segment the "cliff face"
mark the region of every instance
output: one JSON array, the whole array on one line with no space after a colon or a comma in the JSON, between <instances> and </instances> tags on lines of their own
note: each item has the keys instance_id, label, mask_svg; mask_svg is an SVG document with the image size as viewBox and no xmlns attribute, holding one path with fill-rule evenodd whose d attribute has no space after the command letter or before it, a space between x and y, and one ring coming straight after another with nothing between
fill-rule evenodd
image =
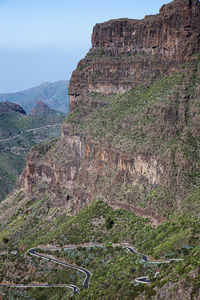
<instances>
[{"instance_id":1,"label":"cliff face","mask_svg":"<svg viewBox=\"0 0 200 300\"><path fill-rule=\"evenodd\" d=\"M102 24L97 24L94 28L92 36L92 46L94 49L101 48L105 48L105 51L121 54L127 53L132 54L143 53L153 55L160 55L162 58L175 59L177 63L184 60L185 56L190 57L198 48L198 43L199 26L198 22L199 14L199 1L182 1L178 0L163 6L160 10L160 14L153 16L147 16L142 20L136 20L122 19L110 21Z\"/></svg>"},{"instance_id":2,"label":"cliff face","mask_svg":"<svg viewBox=\"0 0 200 300\"><path fill-rule=\"evenodd\" d=\"M73 72L69 87L70 107L71 111L75 110L79 102L89 105L90 101L86 93L89 92L95 92L104 94L119 93L123 93L135 86L142 83L147 84L156 78L164 74L170 74L178 70L181 64L191 58L192 55L198 52L199 46L199 34L200 30L199 21L199 17L200 5L198 0L183 0L185 1L176 0L171 3L163 6L160 10L160 14L153 16L148 16L141 20L134 20L126 19L112 20L95 26L92 35L92 47L84 59L79 62L77 69Z\"/></svg>"},{"instance_id":3,"label":"cliff face","mask_svg":"<svg viewBox=\"0 0 200 300\"><path fill-rule=\"evenodd\" d=\"M68 212L74 214L78 213L84 206L100 196L112 206L131 210L140 216L151 217L154 224L157 224L165 220L153 211L155 210L150 210L148 205L142 209L138 208L135 200L142 195L135 192L134 186L138 186L142 187L145 184L152 188L160 185L163 181L163 175L167 168L162 161L155 157L131 156L112 150L110 146L102 145L89 138L79 135L73 135L69 132L72 128L66 124L62 128L61 139L57 146L53 143L47 146L43 145L34 147L27 157L26 166L18 181L18 187L23 187L26 194L32 195L37 194L41 197L41 194L48 192L51 202L51 206L58 207L65 206ZM129 200L127 199L123 202L121 197L117 194L120 190L122 184L125 190L128 185L130 190L125 193L128 195ZM134 198L134 193L138 195ZM110 182L106 182L109 178Z\"/></svg>"},{"instance_id":4,"label":"cliff face","mask_svg":"<svg viewBox=\"0 0 200 300\"><path fill-rule=\"evenodd\" d=\"M77 176L83 156L84 151L83 148L83 142L79 136L72 135L68 132L67 138L62 135L61 140L58 143L54 141L52 143L45 145L40 145L33 147L31 152L28 154L25 168L18 180L17 187L24 187L25 193L34 195L36 192L40 195L47 192L49 194L51 201L51 206L57 207L66 205L72 194L73 189L73 185L77 178Z\"/></svg>"},{"instance_id":5,"label":"cliff face","mask_svg":"<svg viewBox=\"0 0 200 300\"><path fill-rule=\"evenodd\" d=\"M60 142L52 145L36 147L28 154L26 167L19 180L18 187L24 187L26 193L39 195L48 192L52 206L65 206L68 212L77 213L86 204L97 199L102 199L115 207L122 207L134 211L139 215L151 217L152 221L157 224L172 212L177 211L181 212L188 211L188 201L197 209L195 200L189 200L191 187L195 190L198 185L199 154L199 133L200 119L198 107L200 64L198 56L199 46L199 1L176 1L162 7L159 14L155 16L148 16L143 20L115 20L95 25L92 37L92 48L83 60L79 62L77 69L73 72L69 87L70 105L70 114L62 126Z\"/></svg>"}]
</instances>

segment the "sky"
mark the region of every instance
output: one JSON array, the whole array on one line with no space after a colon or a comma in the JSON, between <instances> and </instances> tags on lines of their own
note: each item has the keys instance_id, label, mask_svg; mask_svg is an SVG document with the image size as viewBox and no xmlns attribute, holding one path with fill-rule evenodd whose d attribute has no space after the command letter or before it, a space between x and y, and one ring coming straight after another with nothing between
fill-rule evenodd
<instances>
[{"instance_id":1,"label":"sky","mask_svg":"<svg viewBox=\"0 0 200 300\"><path fill-rule=\"evenodd\" d=\"M126 18L141 19L146 15L158 13L161 6L172 1L166 0L144 0L140 1L136 0L72 0L0 0L0 93L15 92L36 86L44 82L70 79L72 71L76 68L78 61L83 58L91 47L91 36L94 24L117 18Z\"/></svg>"}]
</instances>

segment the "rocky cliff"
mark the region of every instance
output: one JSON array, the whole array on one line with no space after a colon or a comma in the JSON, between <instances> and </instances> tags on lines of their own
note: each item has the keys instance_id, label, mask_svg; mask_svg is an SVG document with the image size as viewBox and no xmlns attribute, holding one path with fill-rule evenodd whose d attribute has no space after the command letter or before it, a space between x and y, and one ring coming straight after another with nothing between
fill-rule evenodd
<instances>
[{"instance_id":1,"label":"rocky cliff","mask_svg":"<svg viewBox=\"0 0 200 300\"><path fill-rule=\"evenodd\" d=\"M92 37L92 48L83 60L78 64L77 69L73 72L69 87L70 105L70 114L62 126L60 142L52 148L42 149L35 148L28 156L26 168L20 178L18 186L24 186L27 193L33 193L37 186L39 193L49 190L52 206L66 206L71 213L77 213L86 204L96 199L102 199L112 205L120 207L127 205L127 209L131 209L140 215L151 217L154 223L159 223L172 212L177 211L181 212L188 211L191 186L196 189L198 185L199 153L199 132L200 118L198 109L200 64L198 55L199 47L199 13L200 5L199 1L175 1L162 7L158 15L146 17L142 20L114 20L95 25ZM194 213L199 209L194 199L194 209Z\"/></svg>"},{"instance_id":2,"label":"rocky cliff","mask_svg":"<svg viewBox=\"0 0 200 300\"><path fill-rule=\"evenodd\" d=\"M95 26L92 35L92 47L84 59L79 62L77 69L73 72L69 86L70 110L73 111L80 102L87 106L91 102L87 94L89 92L106 94L117 93L123 93L135 86L141 84L148 84L157 78L163 75L168 75L178 70L184 62L191 59L192 55L199 51L199 34L200 30L199 21L199 14L200 6L198 0L186 1L175 0L161 8L158 15L147 16L142 20L121 19L109 21Z\"/></svg>"}]
</instances>

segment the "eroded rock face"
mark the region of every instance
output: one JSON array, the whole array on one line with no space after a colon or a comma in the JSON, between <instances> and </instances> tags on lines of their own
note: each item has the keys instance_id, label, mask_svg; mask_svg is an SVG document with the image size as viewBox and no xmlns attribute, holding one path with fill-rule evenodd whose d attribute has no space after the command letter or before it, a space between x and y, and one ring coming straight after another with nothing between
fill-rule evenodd
<instances>
[{"instance_id":1,"label":"eroded rock face","mask_svg":"<svg viewBox=\"0 0 200 300\"><path fill-rule=\"evenodd\" d=\"M200 4L198 0L176 0L161 7L159 15L147 16L142 20L121 19L113 20L100 24L96 24L93 30L92 39L92 47L84 59L80 61L71 78L69 87L70 105L70 111L74 111L78 106L80 102L87 106L90 101L86 95L88 91L102 94L123 93L135 86L141 83L149 83L154 79L164 74L169 74L178 70L181 64L191 58L192 55L198 52L199 46L199 38L200 26L199 22Z\"/></svg>"},{"instance_id":2,"label":"eroded rock face","mask_svg":"<svg viewBox=\"0 0 200 300\"><path fill-rule=\"evenodd\" d=\"M162 175L164 170L161 162L155 157L145 157L140 155L136 156L126 155L128 154L118 152L113 150L110 146L106 148L106 146L96 142L96 143L90 139L87 139L85 144L84 159L84 163L88 164L87 169L97 170L97 175L101 176L105 175L106 169L111 168L116 172L124 174L124 182L129 178L140 177L144 177L149 183L153 185L160 184Z\"/></svg>"},{"instance_id":3,"label":"eroded rock face","mask_svg":"<svg viewBox=\"0 0 200 300\"><path fill-rule=\"evenodd\" d=\"M57 144L36 146L32 150L27 156L26 165L18 180L17 187L23 187L26 194L27 193L40 194L48 192L50 196L52 206L64 206L69 199L69 193L72 193L73 185L77 178L79 169L83 158L84 148L84 140L81 136L75 135L71 135L66 127L67 132L64 136L64 129L62 129L61 140Z\"/></svg>"},{"instance_id":4,"label":"eroded rock face","mask_svg":"<svg viewBox=\"0 0 200 300\"><path fill-rule=\"evenodd\" d=\"M183 179L185 170L189 170L193 162L183 153L181 141L167 150L164 155L155 154L144 149L137 153L126 150L121 151L107 142L101 142L92 138L86 130L81 130L75 122L71 121L62 125L61 137L58 143L51 148L34 149L28 154L26 167L17 185L25 188L25 192L35 195L35 189L39 195L48 191L52 206L65 206L69 208L69 198L72 199L70 206L71 213L76 213L88 203L96 199L102 199L116 207L122 207L132 210L141 216L151 216L155 225L163 220L158 214L168 215L168 207L171 211L178 210L186 194L185 185ZM162 7L159 14L155 16L149 16L142 20L115 20L95 25L92 40L93 47L85 58L79 62L77 69L73 73L70 83L69 91L70 99L70 111L74 112L77 108L82 113L81 118L89 119L90 106L96 109L100 105L107 105L106 97L98 98L99 94L122 93L140 83L146 84L163 74L169 74L177 70L184 61L192 60L193 55L199 50L199 14L199 1L176 1ZM157 102L147 109L146 114L156 120L150 125L143 128L145 134L151 138L156 135L160 138L170 135L174 140L184 132L184 126L190 121L188 127L194 136L198 136L199 120L196 103L199 93L190 100L190 91L188 87L199 73L200 63L194 68L185 69L184 80L165 101L167 103ZM130 119L127 129L134 127L134 120ZM98 93L96 98L89 93ZM183 137L187 138L186 131ZM175 195L177 188L179 192ZM189 112L189 102L191 103Z\"/></svg>"},{"instance_id":5,"label":"eroded rock face","mask_svg":"<svg viewBox=\"0 0 200 300\"><path fill-rule=\"evenodd\" d=\"M142 20L136 20L122 19L110 21L101 24L97 24L94 28L92 38L92 46L94 49L99 48L105 48L105 51L115 52L118 54L123 53L143 53L153 55L160 55L163 57L174 58L178 61L183 61L186 56L190 56L198 50L198 41L197 37L199 33L199 0L188 1L190 0L183 1L177 0L169 4L165 5L160 9L160 14L153 16L147 16Z\"/></svg>"},{"instance_id":6,"label":"eroded rock face","mask_svg":"<svg viewBox=\"0 0 200 300\"><path fill-rule=\"evenodd\" d=\"M73 129L71 124L63 124L62 128L61 139L57 145L46 149L44 145L39 148L35 147L27 156L26 166L18 181L18 187L23 188L26 194L39 195L48 192L51 202L51 206L66 206L71 213L76 214L87 204L93 201L97 195L101 194L107 202L118 207L133 210L136 214L151 217L155 224L159 224L163 219L154 213L150 209L142 210L130 204L136 204L139 196L134 198L135 190L140 185L145 184L154 188L163 183L163 173L167 170L167 165L161 160L155 157L151 157L128 155L111 149L110 145L102 145L96 142L89 137L71 133ZM122 185L126 186L129 183L129 192L127 197L122 204L119 198L115 196ZM73 197L73 204L68 202ZM128 206L123 206L126 202ZM102 182L105 178L105 184Z\"/></svg>"}]
</instances>

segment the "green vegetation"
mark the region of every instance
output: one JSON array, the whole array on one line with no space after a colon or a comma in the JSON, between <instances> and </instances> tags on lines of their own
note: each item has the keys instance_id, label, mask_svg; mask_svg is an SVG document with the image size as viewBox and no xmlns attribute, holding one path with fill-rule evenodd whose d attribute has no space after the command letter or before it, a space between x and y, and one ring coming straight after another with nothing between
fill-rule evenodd
<instances>
[{"instance_id":1,"label":"green vegetation","mask_svg":"<svg viewBox=\"0 0 200 300\"><path fill-rule=\"evenodd\" d=\"M19 175L22 171L25 164L26 155L32 146L43 142L48 141L60 135L60 126L56 126L48 127L48 125L61 124L66 116L64 113L58 112L52 110L47 113L43 115L27 115L14 111L5 112L0 114L0 201L11 191L14 186ZM1 102L0 104L0 111L1 109ZM6 103L3 105L6 106Z\"/></svg>"},{"instance_id":2,"label":"green vegetation","mask_svg":"<svg viewBox=\"0 0 200 300\"><path fill-rule=\"evenodd\" d=\"M83 290L83 274L71 269L67 270L58 268L52 263L43 261L37 258L27 258L37 267L37 271L27 277L25 282L30 282L34 280L41 282L56 283L69 283L78 285L80 292L75 299L108 299L113 296L128 299L143 292L148 296L155 293L155 287L161 288L167 282L174 281L178 282L180 278L188 280L188 272L192 273L198 268L200 251L198 234L200 224L198 219L192 219L187 215L180 217L174 216L172 220L163 222L160 226L153 228L148 219L141 218L130 212L122 210L114 210L101 201L95 202L84 208L77 216L69 217L64 213L48 222L47 215L52 215L51 208L45 208L49 197L45 196L39 201L25 204L30 214L17 214L5 228L1 230L1 249L20 249L26 244L26 249L22 250L22 255L11 258L16 262L15 269L19 270L24 265L23 256L28 248L42 244L56 244L61 247L70 244L79 244L91 242L96 243L102 243L102 247L81 247L59 251L49 251L43 252L68 262L86 268L92 272L89 290ZM120 247L113 247L113 243L128 243L137 248L140 253L147 254L151 257L159 259L174 258L184 258L185 261L162 265L144 263L139 256L131 254ZM39 289L26 290L28 294L40 300L40 295L49 299L66 299L69 291L63 288ZM134 278L148 274L151 278L159 269L160 275L155 279L149 287L134 284ZM196 293L195 287L199 282L199 277L189 279L194 281L194 293ZM6 266L10 261L3 261L1 273L6 271ZM21 278L19 282L24 282L24 272ZM113 220L112 227L106 226ZM9 239L7 243L2 243L5 238ZM7 279L12 280L11 274Z\"/></svg>"},{"instance_id":3,"label":"green vegetation","mask_svg":"<svg viewBox=\"0 0 200 300\"><path fill-rule=\"evenodd\" d=\"M84 277L82 273L79 273L72 269L66 269L59 266L50 262L47 262L43 260L18 253L17 255L12 255L12 254L1 256L0 269L0 273L3 279L16 284L27 284L31 282L39 282L42 284L66 284L66 282L77 285L81 285ZM26 288L26 296L32 297L35 299L45 299L44 296L47 299L51 299L50 296L55 295L58 297L66 296L70 296L72 294L72 290L67 288L36 288ZM20 296L20 289L17 290L16 296ZM15 276L13 276L13 267L16 271ZM7 262L3 262L6 260L7 258ZM29 272L26 270L32 270ZM7 266L5 270L5 265Z\"/></svg>"},{"instance_id":4,"label":"green vegetation","mask_svg":"<svg viewBox=\"0 0 200 300\"><path fill-rule=\"evenodd\" d=\"M143 165L147 162L149 157L155 158L156 164L160 162L166 176L161 176L161 180L156 187L145 182L150 178L140 176L140 179L125 182L115 181L119 174L115 169L104 167L104 175L95 180L96 189L90 192L98 194L99 198L114 199L119 202L123 201L144 208L148 208L165 217L169 217L171 213L177 210L181 213L188 213L195 216L200 209L199 204L200 152L200 138L198 132L199 116L200 116L198 92L200 79L197 70L198 59L185 65L184 69L180 69L180 72L169 76L162 77L149 84L138 85L124 94L106 95L88 92L88 102L99 103L98 107L90 105L86 115L85 108L79 105L77 110L66 118L66 122L72 123L72 132L88 136L104 146L105 150L111 151L117 155L124 153L127 157L127 167L133 168L134 164L128 157L143 160ZM193 78L195 73L195 82Z\"/></svg>"},{"instance_id":5,"label":"green vegetation","mask_svg":"<svg viewBox=\"0 0 200 300\"><path fill-rule=\"evenodd\" d=\"M151 127L156 121L156 111L154 115L154 105L156 105L155 109L160 109L169 104L169 97L173 92L174 87L182 83L182 74L176 74L172 76L163 78L148 86L141 85L132 89L123 95L116 95L111 97L104 96L109 104L96 111L92 111L89 116L89 121L85 120L85 115L83 121L85 126L78 126L80 123L81 109L68 117L66 121L75 123L78 127L78 130L83 129L96 139L111 143L115 148L126 151L141 152L142 149L149 153L163 153L170 145L174 141L174 136L164 136L159 142L155 143L153 139L159 139L155 131L155 137L146 133L148 127L152 132L155 126L151 128ZM171 119L164 126L173 127L174 125ZM94 95L90 94L90 97L97 97L94 93Z\"/></svg>"},{"instance_id":6,"label":"green vegetation","mask_svg":"<svg viewBox=\"0 0 200 300\"><path fill-rule=\"evenodd\" d=\"M69 193L67 185L52 192L47 181L38 180L37 184L33 185L31 193L24 194L23 190L15 191L13 196L8 197L2 206L0 217L2 221L0 236L0 247L9 257L9 250L18 249L18 255L3 261L0 266L0 277L11 281L14 275L8 272L12 260L15 265L13 269L17 275L17 282L24 282L24 277L31 281L36 280L41 282L77 284L80 289L80 294L73 297L77 299L133 299L137 297L152 299L155 295L161 299L167 294L173 300L179 290L188 291L191 299L198 297L200 280L199 267L200 258L199 231L200 226L199 209L200 186L199 181L200 157L198 80L198 68L195 61L181 69L179 73L159 79L148 85L139 85L124 94L106 96L88 92L88 104L79 105L78 109L67 117L66 122L71 123L71 134L83 135L97 141L97 149L94 141L92 151L97 155L105 157L96 160L89 156L84 161L87 172L83 172L73 186ZM30 257L26 253L30 247L43 248L38 245L55 245L63 250L48 250L43 252L90 270L92 274L89 289L83 290L83 274L72 270L57 268L49 262L42 262L36 258L32 258L36 271L29 277L22 267ZM74 167L74 153L67 154L55 140L50 143L35 146L32 153L40 163L46 154L50 160L65 167L68 163ZM66 289L27 289L27 295L37 299L65 299L71 297ZM127 252L120 247L113 247L114 244L130 244L140 253L147 255L151 259L146 263L142 257ZM105 202L113 201L119 207L126 203L127 208L142 216L149 214L149 218L139 217L130 211L121 209L114 210ZM134 279L148 274L152 282L148 286L137 284ZM88 204L78 214L74 215L76 199ZM153 260L180 259L184 260L167 263L153 262ZM57 195L65 204L59 208L55 205ZM100 245L93 247L83 247L83 244L95 243ZM78 245L76 249L65 249L65 245ZM94 58L98 60L104 54L100 50ZM157 214L164 216L165 220L159 223ZM106 149L112 157L106 160ZM94 72L94 79L101 75ZM109 163L109 159L113 162L114 167ZM92 105L98 101L99 106ZM156 272L160 272L158 276L154 276ZM75 146L72 152L77 152ZM102 151L97 151L102 146ZM137 205L137 209L131 208ZM62 172L67 175L67 171Z\"/></svg>"},{"instance_id":7,"label":"green vegetation","mask_svg":"<svg viewBox=\"0 0 200 300\"><path fill-rule=\"evenodd\" d=\"M79 65L77 69L80 71L82 71L88 67L90 67L91 64L89 63L85 64L79 64Z\"/></svg>"}]
</instances>

